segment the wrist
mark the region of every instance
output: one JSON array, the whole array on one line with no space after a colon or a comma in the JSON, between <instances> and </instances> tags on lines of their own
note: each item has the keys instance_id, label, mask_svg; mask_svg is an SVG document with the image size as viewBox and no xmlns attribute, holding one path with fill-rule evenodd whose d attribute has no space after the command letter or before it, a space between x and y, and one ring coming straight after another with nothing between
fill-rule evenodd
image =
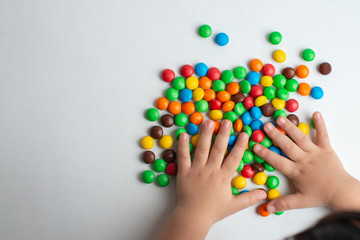
<instances>
[{"instance_id":1,"label":"wrist","mask_svg":"<svg viewBox=\"0 0 360 240\"><path fill-rule=\"evenodd\" d=\"M360 210L360 182L349 174L347 174L344 178L340 179L339 178L339 183L332 196L329 202L328 206L335 211L354 210Z\"/></svg>"},{"instance_id":2,"label":"wrist","mask_svg":"<svg viewBox=\"0 0 360 240\"><path fill-rule=\"evenodd\" d=\"M179 204L176 205L174 212L177 212L183 216L187 218L186 219L197 222L200 221L205 226L209 226L209 229L216 221L214 217L210 216L208 212L201 209L202 208L190 207L185 205Z\"/></svg>"}]
</instances>

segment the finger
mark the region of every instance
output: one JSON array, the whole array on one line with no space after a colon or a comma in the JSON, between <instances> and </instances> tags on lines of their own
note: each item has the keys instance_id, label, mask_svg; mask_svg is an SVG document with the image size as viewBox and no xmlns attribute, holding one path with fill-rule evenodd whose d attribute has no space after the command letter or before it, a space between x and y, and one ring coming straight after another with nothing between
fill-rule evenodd
<instances>
[{"instance_id":1,"label":"finger","mask_svg":"<svg viewBox=\"0 0 360 240\"><path fill-rule=\"evenodd\" d=\"M234 212L236 212L242 210L251 206L257 203L262 200L266 199L267 195L265 191L263 190L257 189L249 192L243 193L234 197L232 203L232 208Z\"/></svg>"},{"instance_id":2,"label":"finger","mask_svg":"<svg viewBox=\"0 0 360 240\"><path fill-rule=\"evenodd\" d=\"M191 160L189 146L189 138L188 134L184 133L182 133L179 138L178 149L178 167L179 174L182 174L187 172L191 166Z\"/></svg>"},{"instance_id":3,"label":"finger","mask_svg":"<svg viewBox=\"0 0 360 240\"><path fill-rule=\"evenodd\" d=\"M282 116L281 116L277 118L277 123L280 127L281 129L285 131L300 148L306 151L311 150L314 145L310 139L298 128L286 118Z\"/></svg>"},{"instance_id":4,"label":"finger","mask_svg":"<svg viewBox=\"0 0 360 240\"><path fill-rule=\"evenodd\" d=\"M221 125L219 132L216 137L216 139L211 151L210 154L208 161L209 166L220 167L223 161L225 152L227 147L231 130L232 123L228 120L224 120Z\"/></svg>"},{"instance_id":5,"label":"finger","mask_svg":"<svg viewBox=\"0 0 360 240\"><path fill-rule=\"evenodd\" d=\"M308 202L305 200L303 195L299 193L295 194L286 195L286 196L271 200L267 205L267 211L271 213L284 211L294 209L310 207L312 206L306 203Z\"/></svg>"},{"instance_id":6,"label":"finger","mask_svg":"<svg viewBox=\"0 0 360 240\"><path fill-rule=\"evenodd\" d=\"M245 149L246 149L249 137L248 136L246 133L241 133L238 138L235 145L230 153L223 163L222 168L226 171L230 172L232 177L232 174L235 172L239 165L243 156Z\"/></svg>"},{"instance_id":7,"label":"finger","mask_svg":"<svg viewBox=\"0 0 360 240\"><path fill-rule=\"evenodd\" d=\"M209 120L205 122L205 123L198 142L196 148L193 164L194 168L196 166L203 166L206 164L209 154L214 128L215 125L213 121Z\"/></svg>"},{"instance_id":8,"label":"finger","mask_svg":"<svg viewBox=\"0 0 360 240\"><path fill-rule=\"evenodd\" d=\"M320 112L316 112L313 114L313 118L316 130L316 142L318 146L323 147L328 147L330 146L330 142L326 127L324 120Z\"/></svg>"},{"instance_id":9,"label":"finger","mask_svg":"<svg viewBox=\"0 0 360 240\"><path fill-rule=\"evenodd\" d=\"M295 159L303 153L303 151L288 137L282 133L276 128L274 126L272 123L269 123L265 124L264 129L266 133L278 147L280 147L283 152L289 157L292 159Z\"/></svg>"},{"instance_id":10,"label":"finger","mask_svg":"<svg viewBox=\"0 0 360 240\"><path fill-rule=\"evenodd\" d=\"M253 148L254 152L260 157L262 158L276 169L283 173L287 176L289 177L293 176L295 170L296 164L292 161L284 157L283 157L276 153L266 148L260 144L256 144Z\"/></svg>"}]
</instances>

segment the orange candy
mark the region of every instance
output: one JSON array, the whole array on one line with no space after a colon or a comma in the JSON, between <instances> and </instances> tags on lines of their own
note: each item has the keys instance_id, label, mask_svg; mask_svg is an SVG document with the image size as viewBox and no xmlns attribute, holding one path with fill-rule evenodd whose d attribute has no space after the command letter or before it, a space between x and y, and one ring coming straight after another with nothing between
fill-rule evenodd
<instances>
[{"instance_id":1,"label":"orange candy","mask_svg":"<svg viewBox=\"0 0 360 240\"><path fill-rule=\"evenodd\" d=\"M208 102L210 102L210 101L215 99L216 98L216 94L214 90L210 89L206 89L204 92L204 97L202 98Z\"/></svg>"},{"instance_id":2,"label":"orange candy","mask_svg":"<svg viewBox=\"0 0 360 240\"><path fill-rule=\"evenodd\" d=\"M212 80L205 76L201 77L199 80L199 84L200 88L205 89L203 90L210 89L212 85Z\"/></svg>"},{"instance_id":3,"label":"orange candy","mask_svg":"<svg viewBox=\"0 0 360 240\"><path fill-rule=\"evenodd\" d=\"M235 132L240 132L241 131L243 127L243 123L241 119L237 119L234 124L234 128Z\"/></svg>"},{"instance_id":4,"label":"orange candy","mask_svg":"<svg viewBox=\"0 0 360 240\"><path fill-rule=\"evenodd\" d=\"M161 97L157 99L156 103L156 107L160 110L165 110L167 109L169 105L169 101L168 99L164 97Z\"/></svg>"},{"instance_id":5,"label":"orange candy","mask_svg":"<svg viewBox=\"0 0 360 240\"><path fill-rule=\"evenodd\" d=\"M190 122L194 124L199 125L203 122L204 117L202 116L204 115L199 112L194 112L190 117Z\"/></svg>"},{"instance_id":6,"label":"orange candy","mask_svg":"<svg viewBox=\"0 0 360 240\"><path fill-rule=\"evenodd\" d=\"M309 84L305 83L301 83L298 88L298 91L300 95L305 96L309 95L311 91L311 88Z\"/></svg>"},{"instance_id":7,"label":"orange candy","mask_svg":"<svg viewBox=\"0 0 360 240\"><path fill-rule=\"evenodd\" d=\"M277 129L283 134L286 135L286 132L283 130L278 126L277 125Z\"/></svg>"},{"instance_id":8,"label":"orange candy","mask_svg":"<svg viewBox=\"0 0 360 240\"><path fill-rule=\"evenodd\" d=\"M222 101L220 102L225 102L230 100L231 96L230 95L227 91L221 91L219 92L218 92L216 96L217 100Z\"/></svg>"},{"instance_id":9,"label":"orange candy","mask_svg":"<svg viewBox=\"0 0 360 240\"><path fill-rule=\"evenodd\" d=\"M183 113L188 114L192 114L195 110L195 106L193 102L187 102L182 104L182 108L181 109Z\"/></svg>"},{"instance_id":10,"label":"orange candy","mask_svg":"<svg viewBox=\"0 0 360 240\"><path fill-rule=\"evenodd\" d=\"M263 63L258 59L252 59L250 62L250 69L257 72L261 71L262 67L263 67Z\"/></svg>"},{"instance_id":11,"label":"orange candy","mask_svg":"<svg viewBox=\"0 0 360 240\"><path fill-rule=\"evenodd\" d=\"M303 65L299 65L296 69L296 75L300 78L306 78L309 74L309 70L307 66Z\"/></svg>"},{"instance_id":12,"label":"orange candy","mask_svg":"<svg viewBox=\"0 0 360 240\"><path fill-rule=\"evenodd\" d=\"M219 121L214 121L215 125L214 130L214 134L217 134L219 131L221 124Z\"/></svg>"},{"instance_id":13,"label":"orange candy","mask_svg":"<svg viewBox=\"0 0 360 240\"><path fill-rule=\"evenodd\" d=\"M238 93L240 88L238 83L234 82L229 83L226 87L226 90L229 94L233 95L237 93Z\"/></svg>"},{"instance_id":14,"label":"orange candy","mask_svg":"<svg viewBox=\"0 0 360 240\"><path fill-rule=\"evenodd\" d=\"M176 115L180 113L181 111L181 107L182 107L180 102L176 101L172 101L174 102L170 102L168 107L168 111L173 114Z\"/></svg>"},{"instance_id":15,"label":"orange candy","mask_svg":"<svg viewBox=\"0 0 360 240\"><path fill-rule=\"evenodd\" d=\"M226 101L226 102L222 104L222 111L227 112L232 111L235 105L236 104L232 101Z\"/></svg>"},{"instance_id":16,"label":"orange candy","mask_svg":"<svg viewBox=\"0 0 360 240\"><path fill-rule=\"evenodd\" d=\"M260 205L258 209L260 215L264 217L266 217L270 215L270 211L269 213L266 209L267 203L264 203Z\"/></svg>"}]
</instances>

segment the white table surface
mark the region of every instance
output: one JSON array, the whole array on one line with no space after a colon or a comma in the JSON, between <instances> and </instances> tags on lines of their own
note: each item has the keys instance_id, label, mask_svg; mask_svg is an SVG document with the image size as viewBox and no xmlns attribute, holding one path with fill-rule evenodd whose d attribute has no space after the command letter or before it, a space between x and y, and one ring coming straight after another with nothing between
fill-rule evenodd
<instances>
[{"instance_id":1,"label":"white table surface","mask_svg":"<svg viewBox=\"0 0 360 240\"><path fill-rule=\"evenodd\" d=\"M0 238L5 240L34 239L100 239L105 240L126 239L154 239L159 233L176 203L176 197L174 180L166 189L144 184L139 180L140 172L150 168L139 159L142 152L138 140L146 134L152 124L144 119L144 112L170 86L158 77L163 68L179 69L182 64L195 64L200 61L224 69L246 64L253 57L261 58L265 62L275 63L271 58L272 51L279 48L286 51L288 59L284 64L275 64L277 69L304 63L299 54L303 48L312 47L317 54L314 62L308 64L311 72L307 81L312 85L322 86L326 96L320 101L294 94L300 102L298 114L301 120L308 120L311 113L316 110L322 111L327 123L332 143L347 170L355 177L360 178L359 127L359 96L360 14L360 2L356 0L282 1L160 1L79 0L49 1L1 0L0 8ZM255 213L254 206L217 223L211 230L207 239L279 239L293 234L311 225L329 211L324 208L287 211L284 215L262 218ZM196 34L198 26L205 23L211 25L214 33L227 32L231 42L225 47L218 47L211 38L203 39ZM267 33L277 29L284 35L280 46L272 46L266 39ZM325 77L316 72L316 66L322 61L329 61L333 67L331 75ZM284 193L292 192L283 176L280 190ZM161 149L155 148L156 155Z\"/></svg>"}]
</instances>

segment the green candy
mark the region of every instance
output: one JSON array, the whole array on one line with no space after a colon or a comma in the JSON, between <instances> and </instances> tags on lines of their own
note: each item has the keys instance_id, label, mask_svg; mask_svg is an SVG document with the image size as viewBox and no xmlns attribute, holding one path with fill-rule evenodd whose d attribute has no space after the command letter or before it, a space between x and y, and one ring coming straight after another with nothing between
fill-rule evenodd
<instances>
[{"instance_id":1,"label":"green candy","mask_svg":"<svg viewBox=\"0 0 360 240\"><path fill-rule=\"evenodd\" d=\"M278 117L282 116L287 117L286 112L285 111L281 109L282 110L276 110L273 115L274 120L276 121Z\"/></svg>"},{"instance_id":2,"label":"green candy","mask_svg":"<svg viewBox=\"0 0 360 240\"><path fill-rule=\"evenodd\" d=\"M167 89L166 93L166 97L169 101L173 101L177 99L179 96L179 91L177 89L173 88L168 88L170 89Z\"/></svg>"},{"instance_id":3,"label":"green candy","mask_svg":"<svg viewBox=\"0 0 360 240\"><path fill-rule=\"evenodd\" d=\"M241 116L242 114L246 112L246 108L244 107L243 103L236 103L234 108L234 112L238 115Z\"/></svg>"},{"instance_id":4,"label":"green candy","mask_svg":"<svg viewBox=\"0 0 360 240\"><path fill-rule=\"evenodd\" d=\"M282 99L283 100L287 100L289 97L289 91L287 89L283 88L279 88L276 93L278 98Z\"/></svg>"},{"instance_id":5,"label":"green candy","mask_svg":"<svg viewBox=\"0 0 360 240\"><path fill-rule=\"evenodd\" d=\"M264 139L260 144L267 148L269 148L272 144L272 140L267 136L266 135Z\"/></svg>"},{"instance_id":6,"label":"green candy","mask_svg":"<svg viewBox=\"0 0 360 240\"><path fill-rule=\"evenodd\" d=\"M154 171L157 172L164 172L166 168L166 161L162 159L157 159L153 162L152 166Z\"/></svg>"},{"instance_id":7,"label":"green candy","mask_svg":"<svg viewBox=\"0 0 360 240\"><path fill-rule=\"evenodd\" d=\"M314 129L316 129L315 126L313 119L314 118L311 118L311 122L309 123L311 123L311 127Z\"/></svg>"},{"instance_id":8,"label":"green candy","mask_svg":"<svg viewBox=\"0 0 360 240\"><path fill-rule=\"evenodd\" d=\"M256 142L251 139L249 141L248 148L252 151L255 144L258 144Z\"/></svg>"},{"instance_id":9,"label":"green candy","mask_svg":"<svg viewBox=\"0 0 360 240\"><path fill-rule=\"evenodd\" d=\"M280 74L278 74L274 76L273 79L273 85L278 88L280 88L284 87L286 83L286 79L284 75Z\"/></svg>"},{"instance_id":10,"label":"green candy","mask_svg":"<svg viewBox=\"0 0 360 240\"><path fill-rule=\"evenodd\" d=\"M156 121L159 117L159 111L155 108L149 108L146 112L146 118L150 121Z\"/></svg>"},{"instance_id":11,"label":"green candy","mask_svg":"<svg viewBox=\"0 0 360 240\"><path fill-rule=\"evenodd\" d=\"M186 81L184 77L176 77L172 82L173 89L174 88L178 90L181 90L185 88L186 86Z\"/></svg>"},{"instance_id":12,"label":"green candy","mask_svg":"<svg viewBox=\"0 0 360 240\"><path fill-rule=\"evenodd\" d=\"M192 153L194 149L194 147L192 143L190 141L189 144L189 152Z\"/></svg>"},{"instance_id":13,"label":"green candy","mask_svg":"<svg viewBox=\"0 0 360 240\"><path fill-rule=\"evenodd\" d=\"M178 140L181 134L183 133L187 133L187 132L185 128L180 128L176 130L175 135L176 139Z\"/></svg>"},{"instance_id":14,"label":"green candy","mask_svg":"<svg viewBox=\"0 0 360 240\"><path fill-rule=\"evenodd\" d=\"M269 172L271 172L275 171L275 168L268 163L266 162L264 162L263 165L265 169Z\"/></svg>"},{"instance_id":15,"label":"green candy","mask_svg":"<svg viewBox=\"0 0 360 240\"><path fill-rule=\"evenodd\" d=\"M231 111L227 112L224 114L224 119L228 119L229 120L233 123L237 120L237 114L235 112Z\"/></svg>"},{"instance_id":16,"label":"green candy","mask_svg":"<svg viewBox=\"0 0 360 240\"><path fill-rule=\"evenodd\" d=\"M230 134L230 135L234 135L235 131L233 127L232 128Z\"/></svg>"},{"instance_id":17,"label":"green candy","mask_svg":"<svg viewBox=\"0 0 360 240\"><path fill-rule=\"evenodd\" d=\"M195 106L196 106L196 110L201 113L202 113L206 112L209 108L209 103L205 100L201 99L203 100L198 101Z\"/></svg>"},{"instance_id":18,"label":"green candy","mask_svg":"<svg viewBox=\"0 0 360 240\"><path fill-rule=\"evenodd\" d=\"M244 79L246 77L247 73L247 72L246 68L242 66L240 66L236 67L233 71L234 75L235 78L240 79Z\"/></svg>"},{"instance_id":19,"label":"green candy","mask_svg":"<svg viewBox=\"0 0 360 240\"><path fill-rule=\"evenodd\" d=\"M236 171L238 171L238 172L242 170L244 166L244 163L245 162L241 161Z\"/></svg>"},{"instance_id":20,"label":"green candy","mask_svg":"<svg viewBox=\"0 0 360 240\"><path fill-rule=\"evenodd\" d=\"M305 61L313 61L315 57L315 52L311 49L306 49L302 52L302 56Z\"/></svg>"},{"instance_id":21,"label":"green candy","mask_svg":"<svg viewBox=\"0 0 360 240\"><path fill-rule=\"evenodd\" d=\"M249 81L245 80L244 80L242 81L241 81L239 85L240 85L240 91L243 93L249 93L251 89L251 85Z\"/></svg>"},{"instance_id":22,"label":"green candy","mask_svg":"<svg viewBox=\"0 0 360 240\"><path fill-rule=\"evenodd\" d=\"M204 24L205 25L200 26L198 32L200 36L204 38L209 38L207 37L211 36L212 32L212 28L208 25Z\"/></svg>"},{"instance_id":23,"label":"green candy","mask_svg":"<svg viewBox=\"0 0 360 240\"><path fill-rule=\"evenodd\" d=\"M271 44L272 43L274 45L278 45L281 41L282 40L282 36L281 33L280 33L276 31L275 31L271 33L270 33L268 38Z\"/></svg>"},{"instance_id":24,"label":"green candy","mask_svg":"<svg viewBox=\"0 0 360 240\"><path fill-rule=\"evenodd\" d=\"M246 125L244 125L243 128L243 130L249 137L250 138L252 134L252 130L250 126Z\"/></svg>"},{"instance_id":25,"label":"green candy","mask_svg":"<svg viewBox=\"0 0 360 240\"><path fill-rule=\"evenodd\" d=\"M175 125L180 127L184 127L188 122L188 118L186 114L182 113L180 113L176 115L175 118Z\"/></svg>"},{"instance_id":26,"label":"green candy","mask_svg":"<svg viewBox=\"0 0 360 240\"><path fill-rule=\"evenodd\" d=\"M155 176L154 172L150 170L147 170L143 172L142 175L142 179L145 183L149 184L153 182L154 182L155 178Z\"/></svg>"},{"instance_id":27,"label":"green candy","mask_svg":"<svg viewBox=\"0 0 360 240\"><path fill-rule=\"evenodd\" d=\"M253 160L254 156L252 152L248 150L245 150L244 154L242 158L242 161L247 164L251 163Z\"/></svg>"},{"instance_id":28,"label":"green candy","mask_svg":"<svg viewBox=\"0 0 360 240\"><path fill-rule=\"evenodd\" d=\"M271 176L267 178L266 184L270 189L274 189L279 186L279 184L280 182L278 177L276 176Z\"/></svg>"},{"instance_id":29,"label":"green candy","mask_svg":"<svg viewBox=\"0 0 360 240\"><path fill-rule=\"evenodd\" d=\"M234 187L232 187L232 194L235 195L239 195L239 190Z\"/></svg>"},{"instance_id":30,"label":"green candy","mask_svg":"<svg viewBox=\"0 0 360 240\"><path fill-rule=\"evenodd\" d=\"M159 186L164 187L168 186L170 182L170 177L168 175L164 174L160 174L157 178L157 182Z\"/></svg>"},{"instance_id":31,"label":"green candy","mask_svg":"<svg viewBox=\"0 0 360 240\"><path fill-rule=\"evenodd\" d=\"M222 79L224 83L227 84L231 83L234 79L234 73L230 70L224 70L221 75L221 81Z\"/></svg>"},{"instance_id":32,"label":"green candy","mask_svg":"<svg viewBox=\"0 0 360 240\"><path fill-rule=\"evenodd\" d=\"M296 92L298 88L299 84L297 80L293 79L289 79L289 81L288 79L285 85L285 88L290 92Z\"/></svg>"},{"instance_id":33,"label":"green candy","mask_svg":"<svg viewBox=\"0 0 360 240\"><path fill-rule=\"evenodd\" d=\"M256 154L254 154L254 160L259 163L263 163L265 161L263 159Z\"/></svg>"},{"instance_id":34,"label":"green candy","mask_svg":"<svg viewBox=\"0 0 360 240\"><path fill-rule=\"evenodd\" d=\"M281 212L276 212L273 214L277 215L281 215L285 212L283 211L279 211Z\"/></svg>"},{"instance_id":35,"label":"green candy","mask_svg":"<svg viewBox=\"0 0 360 240\"><path fill-rule=\"evenodd\" d=\"M263 94L267 99L271 100L275 98L276 96L276 89L274 87L270 86L268 87L267 87L263 90Z\"/></svg>"},{"instance_id":36,"label":"green candy","mask_svg":"<svg viewBox=\"0 0 360 240\"><path fill-rule=\"evenodd\" d=\"M226 87L226 84L221 80L217 80L213 82L212 88L215 92L224 91Z\"/></svg>"}]
</instances>

